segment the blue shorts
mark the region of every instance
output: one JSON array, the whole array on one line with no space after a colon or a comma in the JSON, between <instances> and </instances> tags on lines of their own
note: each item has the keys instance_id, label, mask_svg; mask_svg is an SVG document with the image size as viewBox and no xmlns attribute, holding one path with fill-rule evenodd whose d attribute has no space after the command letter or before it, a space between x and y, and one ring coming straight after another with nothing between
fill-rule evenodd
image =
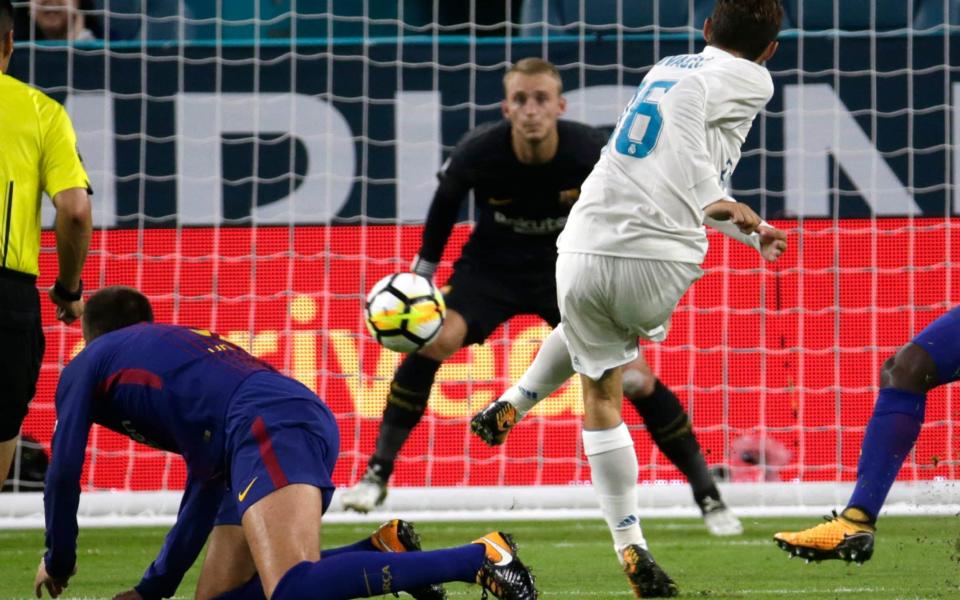
<instances>
[{"instance_id":1,"label":"blue shorts","mask_svg":"<svg viewBox=\"0 0 960 600\"><path fill-rule=\"evenodd\" d=\"M235 394L227 411L227 428L226 451L229 468L228 486L216 521L217 525L239 525L244 512L263 497L289 484L308 484L319 488L322 493L323 511L329 506L335 487L332 482L332 475L339 451L339 432L333 413L314 393L298 382L273 372L265 372L252 375L242 383Z\"/></svg>"},{"instance_id":2,"label":"blue shorts","mask_svg":"<svg viewBox=\"0 0 960 600\"><path fill-rule=\"evenodd\" d=\"M932 322L913 339L912 343L923 348L932 358L936 366L939 379L939 385L947 384L960 379L960 332L960 307L956 307Z\"/></svg>"}]
</instances>

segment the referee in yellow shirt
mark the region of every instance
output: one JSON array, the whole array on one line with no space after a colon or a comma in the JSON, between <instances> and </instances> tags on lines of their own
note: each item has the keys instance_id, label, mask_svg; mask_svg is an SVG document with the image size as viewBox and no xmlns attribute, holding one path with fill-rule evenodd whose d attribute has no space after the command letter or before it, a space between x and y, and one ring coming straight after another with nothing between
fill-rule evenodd
<instances>
[{"instance_id":1,"label":"referee in yellow shirt","mask_svg":"<svg viewBox=\"0 0 960 600\"><path fill-rule=\"evenodd\" d=\"M36 283L40 245L41 192L46 192L56 208L55 226L59 274L48 296L57 306L57 318L68 324L83 313L81 271L87 254L92 228L89 181L78 155L76 136L69 118L61 104L6 74L13 50L13 10L10 0L0 0L0 383L0 484L9 471L21 426L35 391L44 350L44 341Z\"/></svg>"}]
</instances>

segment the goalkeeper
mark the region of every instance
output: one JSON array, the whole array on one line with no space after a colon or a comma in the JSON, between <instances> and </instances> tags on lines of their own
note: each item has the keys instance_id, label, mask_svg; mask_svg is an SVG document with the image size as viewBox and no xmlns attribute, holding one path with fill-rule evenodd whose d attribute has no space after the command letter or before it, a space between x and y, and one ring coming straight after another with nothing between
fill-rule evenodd
<instances>
[{"instance_id":1,"label":"goalkeeper","mask_svg":"<svg viewBox=\"0 0 960 600\"><path fill-rule=\"evenodd\" d=\"M420 351L406 356L392 380L374 452L358 485L342 494L344 507L367 513L386 499L388 482L402 447L424 413L434 380L443 361L465 345L481 343L500 325L518 314L536 314L554 328L560 321L555 281L556 241L583 182L595 164L608 138L588 125L558 119L566 110L559 73L552 64L537 57L519 60L504 76L503 120L476 128L462 139L440 171L440 182L427 217L421 248L411 270L431 279L466 197L473 189L478 221L444 290L448 314L438 339ZM725 507L692 430L690 421L675 395L653 375L641 355L624 376L633 382L626 395L643 419L657 446L689 480L710 532L716 535L736 535L743 531L738 519Z\"/></svg>"},{"instance_id":2,"label":"goalkeeper","mask_svg":"<svg viewBox=\"0 0 960 600\"><path fill-rule=\"evenodd\" d=\"M186 486L176 521L159 554L135 588L116 596L123 600L172 597L210 534L210 545L198 585L197 598L246 599L313 599L321 589L325 600L357 598L404 590L419 600L438 600L446 597L438 583L448 581L478 582L501 599L534 600L538 596L529 572L518 559L510 535L493 532L468 545L420 553L417 538L407 522L393 521L383 525L370 539L320 553L319 533L322 515L335 490L331 478L339 451L339 433L333 413L306 387L210 332L152 323L153 311L146 297L130 287L104 288L88 300L82 322L86 347L63 371L56 394L57 422L51 467L45 485L46 551L34 580L37 598L45 587L53 598L61 594L76 568L77 512L86 445L94 422L150 446L183 455L187 468Z\"/></svg>"}]
</instances>

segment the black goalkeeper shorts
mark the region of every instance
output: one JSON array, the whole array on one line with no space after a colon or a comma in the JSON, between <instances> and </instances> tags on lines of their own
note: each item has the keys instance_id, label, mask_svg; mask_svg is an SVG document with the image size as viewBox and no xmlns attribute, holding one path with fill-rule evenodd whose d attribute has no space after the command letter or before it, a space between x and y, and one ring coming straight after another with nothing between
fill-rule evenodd
<instances>
[{"instance_id":1,"label":"black goalkeeper shorts","mask_svg":"<svg viewBox=\"0 0 960 600\"><path fill-rule=\"evenodd\" d=\"M503 323L516 315L527 314L538 315L553 328L560 323L560 315L557 300L555 276L553 271L526 278L500 276L477 268L472 264L461 261L455 265L454 272L443 288L446 305L460 314L466 322L468 329L463 346L481 343Z\"/></svg>"},{"instance_id":2,"label":"black goalkeeper shorts","mask_svg":"<svg viewBox=\"0 0 960 600\"><path fill-rule=\"evenodd\" d=\"M0 441L7 441L17 436L28 409L28 405L35 393L45 346L41 321L39 296L34 277L0 268L0 379L3 383L3 390L0 394Z\"/></svg>"}]
</instances>

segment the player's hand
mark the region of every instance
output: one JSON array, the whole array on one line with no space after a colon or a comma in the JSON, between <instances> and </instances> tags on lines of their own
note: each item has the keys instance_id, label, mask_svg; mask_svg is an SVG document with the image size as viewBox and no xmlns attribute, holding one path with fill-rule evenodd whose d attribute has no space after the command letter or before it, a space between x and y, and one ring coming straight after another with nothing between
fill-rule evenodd
<instances>
[{"instance_id":1,"label":"player's hand","mask_svg":"<svg viewBox=\"0 0 960 600\"><path fill-rule=\"evenodd\" d=\"M135 589L131 589L118 594L113 597L113 600L143 600L142 596Z\"/></svg>"},{"instance_id":2,"label":"player's hand","mask_svg":"<svg viewBox=\"0 0 960 600\"><path fill-rule=\"evenodd\" d=\"M753 233L761 223L760 216L747 205L739 202L724 200L719 200L705 207L704 214L716 220L721 221L729 220L740 229L743 233L748 234Z\"/></svg>"},{"instance_id":3,"label":"player's hand","mask_svg":"<svg viewBox=\"0 0 960 600\"><path fill-rule=\"evenodd\" d=\"M71 324L84 313L84 302L82 298L75 301L64 300L57 295L52 286L48 292L49 299L57 306L56 313L57 319L67 324Z\"/></svg>"},{"instance_id":4,"label":"player's hand","mask_svg":"<svg viewBox=\"0 0 960 600\"><path fill-rule=\"evenodd\" d=\"M45 587L51 598L56 598L62 593L68 584L69 577L64 579L58 579L54 578L47 573L44 559L41 558L35 579L35 594L37 598L42 598L42 591ZM76 572L76 568L74 568L74 575Z\"/></svg>"},{"instance_id":5,"label":"player's hand","mask_svg":"<svg viewBox=\"0 0 960 600\"><path fill-rule=\"evenodd\" d=\"M778 259L787 248L787 236L785 232L770 226L762 225L756 229L760 239L760 253L765 260L772 262Z\"/></svg>"}]
</instances>

